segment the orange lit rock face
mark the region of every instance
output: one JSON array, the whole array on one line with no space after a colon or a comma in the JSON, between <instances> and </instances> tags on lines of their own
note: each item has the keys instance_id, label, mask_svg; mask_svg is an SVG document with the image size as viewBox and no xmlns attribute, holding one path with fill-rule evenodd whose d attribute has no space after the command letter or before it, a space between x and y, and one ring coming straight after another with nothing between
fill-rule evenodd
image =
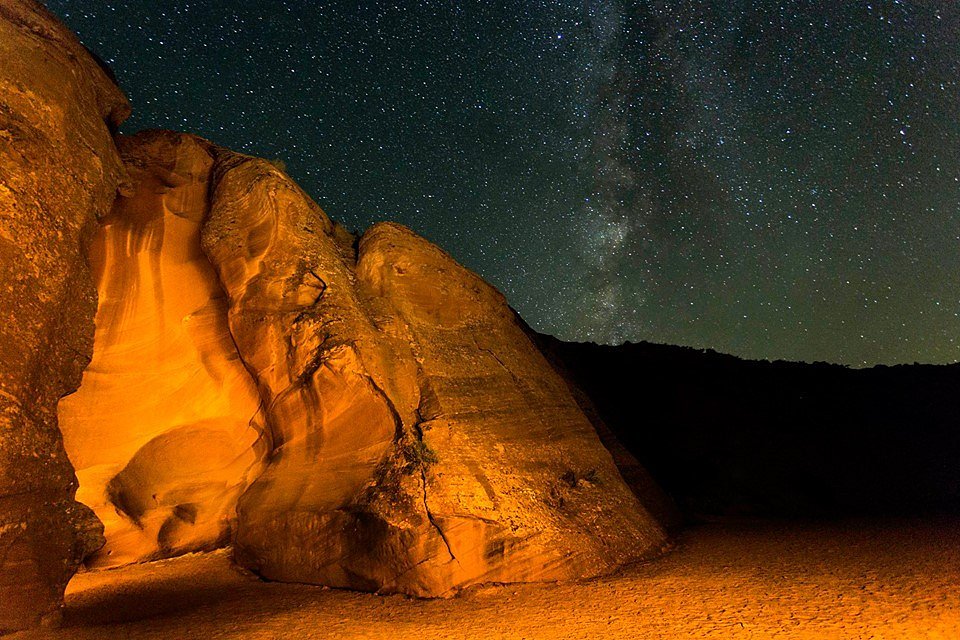
<instances>
[{"instance_id":1,"label":"orange lit rock face","mask_svg":"<svg viewBox=\"0 0 960 640\"><path fill-rule=\"evenodd\" d=\"M362 238L355 257L352 238L337 227L299 189L266 162L219 151L210 217L202 242L231 300L230 326L244 360L258 379L274 443L268 468L240 500L236 555L239 561L271 579L430 596L446 595L476 582L546 580L596 575L643 555L663 543L663 532L623 483L611 459L567 389L529 340L501 295L440 250L398 225L377 225Z\"/></svg>"},{"instance_id":2,"label":"orange lit rock face","mask_svg":"<svg viewBox=\"0 0 960 640\"><path fill-rule=\"evenodd\" d=\"M200 248L200 227L208 212L207 183L213 158L191 137L157 134L119 140L132 182L96 231L89 254L99 296L93 357L78 391L60 402L60 423L65 445L80 481L79 500L92 508L105 526L106 545L89 562L103 567L217 546L228 541L238 496L259 472L262 449L256 446L261 429L257 389L239 358L226 323L226 302L215 274Z\"/></svg>"},{"instance_id":3,"label":"orange lit rock face","mask_svg":"<svg viewBox=\"0 0 960 640\"><path fill-rule=\"evenodd\" d=\"M443 533L451 561L434 571L441 591L477 582L569 579L602 573L641 556L664 541L662 531L623 482L611 458L564 384L530 341L502 295L436 247L397 224L377 224L360 241L357 273L368 296L384 301L396 311L391 324L401 327L414 352L419 392L415 429L426 450L434 453L435 461L422 466L425 506L435 527Z\"/></svg>"},{"instance_id":4,"label":"orange lit rock face","mask_svg":"<svg viewBox=\"0 0 960 640\"><path fill-rule=\"evenodd\" d=\"M130 112L125 98L70 32L36 3L6 0L0 4L0 632L23 627L57 614L65 585L83 555L103 544L99 524L90 511L73 500L77 484L58 434L56 408L59 397L76 389L91 352L96 294L82 255L82 246L97 217L107 213L124 170L109 133Z\"/></svg>"},{"instance_id":5,"label":"orange lit rock face","mask_svg":"<svg viewBox=\"0 0 960 640\"><path fill-rule=\"evenodd\" d=\"M406 549L379 544L380 532L409 531L407 544L413 544L417 526L400 521L410 514L377 506L383 499L407 499L395 485L390 498L384 497L377 481L393 471L401 425L392 397L414 397L414 373L391 353L390 343L379 336L359 301L354 283L352 237L337 227L295 185L266 162L220 151L211 217L204 231L204 245L232 302L229 322L240 352L258 380L271 429L273 449L268 468L240 500L237 557L269 578L373 589L383 586L384 576L396 572L385 552L405 557ZM418 481L412 476L403 480L408 486Z\"/></svg>"}]
</instances>

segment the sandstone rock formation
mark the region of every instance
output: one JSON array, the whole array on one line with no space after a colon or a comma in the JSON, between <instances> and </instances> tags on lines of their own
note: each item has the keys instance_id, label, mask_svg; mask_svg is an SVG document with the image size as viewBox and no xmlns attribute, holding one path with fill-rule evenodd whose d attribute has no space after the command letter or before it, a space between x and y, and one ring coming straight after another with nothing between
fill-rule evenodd
<instances>
[{"instance_id":1,"label":"sandstone rock formation","mask_svg":"<svg viewBox=\"0 0 960 640\"><path fill-rule=\"evenodd\" d=\"M103 544L98 521L88 509L75 502L76 481L57 428L56 401L77 386L92 349L95 291L82 255L82 239L88 238L97 217L108 213L124 172L110 133L130 112L125 98L72 34L36 3L8 0L0 4L0 631L23 627L57 614L65 584L83 555Z\"/></svg>"},{"instance_id":2,"label":"sandstone rock formation","mask_svg":"<svg viewBox=\"0 0 960 640\"><path fill-rule=\"evenodd\" d=\"M523 326L502 295L443 251L399 225L383 224L372 227L360 240L357 270L363 291L395 309L394 324L405 343L410 343L416 363L419 400L412 426L428 451L436 451L436 462L424 468L425 505L454 559L439 576L455 588L476 582L568 579L602 573L656 550L663 541L663 531L624 484L612 460L566 387L528 338Z\"/></svg>"},{"instance_id":3,"label":"sandstone rock formation","mask_svg":"<svg viewBox=\"0 0 960 640\"><path fill-rule=\"evenodd\" d=\"M100 295L94 356L78 392L61 402L61 422L67 449L82 481L79 495L105 523L107 544L91 561L102 566L210 547L225 540L237 512L236 555L240 562L271 579L428 596L446 595L472 583L559 579L595 575L642 555L662 543L663 532L624 485L613 462L567 388L532 343L502 295L426 241L399 225L378 224L358 240L333 222L285 175L267 162L228 151L186 134L150 132L119 140L132 179L95 236L90 253ZM237 497L259 471L263 452L268 464L236 504Z\"/></svg>"},{"instance_id":4,"label":"sandstone rock formation","mask_svg":"<svg viewBox=\"0 0 960 640\"><path fill-rule=\"evenodd\" d=\"M627 486L563 379L550 367L500 293L430 243L397 224L378 224L358 238L333 222L289 178L268 162L234 153L184 133L148 132L129 138L110 135L128 111L124 98L90 56L50 15L31 2L0 3L0 311L4 314L0 347L0 630L28 625L56 609L65 583L82 557L97 567L146 560L234 542L236 560L267 578L422 596L444 596L475 583L565 579L596 575L660 549L663 530ZM80 475L79 497L99 518L74 500L76 481L67 453Z\"/></svg>"},{"instance_id":5,"label":"sandstone rock formation","mask_svg":"<svg viewBox=\"0 0 960 640\"><path fill-rule=\"evenodd\" d=\"M663 542L663 532L624 484L612 460L565 386L527 337L501 295L434 246L398 225L376 225L356 243L284 176L266 162L220 151L204 245L231 300L230 325L241 355L259 382L275 447L267 470L240 500L237 559L269 578L429 596L445 595L471 583L559 579L598 574L651 551Z\"/></svg>"},{"instance_id":6,"label":"sandstone rock formation","mask_svg":"<svg viewBox=\"0 0 960 640\"><path fill-rule=\"evenodd\" d=\"M236 350L227 326L226 301L216 276L200 247L200 228L208 210L208 179L213 159L202 144L190 137L156 134L118 140L131 180L95 233L88 253L99 295L93 356L78 391L60 402L60 423L66 448L80 480L79 500L92 508L105 526L106 545L88 562L100 567L214 547L229 541L238 496L259 473L263 447L256 446L262 429L258 393Z\"/></svg>"}]
</instances>

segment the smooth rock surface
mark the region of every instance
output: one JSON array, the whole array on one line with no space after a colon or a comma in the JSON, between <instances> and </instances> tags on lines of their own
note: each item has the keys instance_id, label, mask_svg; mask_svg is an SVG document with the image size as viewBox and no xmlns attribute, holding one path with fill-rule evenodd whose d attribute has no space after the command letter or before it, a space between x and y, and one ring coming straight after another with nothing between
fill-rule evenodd
<instances>
[{"instance_id":1,"label":"smooth rock surface","mask_svg":"<svg viewBox=\"0 0 960 640\"><path fill-rule=\"evenodd\" d=\"M0 3L0 632L56 619L64 587L83 556L101 545L100 525L92 513L74 500L77 485L57 427L57 400L77 387L92 350L95 290L82 254L82 244L96 225L96 218L108 212L125 171L111 139L111 131L130 113L126 99L75 37L37 3L9 0Z\"/></svg>"},{"instance_id":2,"label":"smooth rock surface","mask_svg":"<svg viewBox=\"0 0 960 640\"><path fill-rule=\"evenodd\" d=\"M257 445L263 428L258 393L236 350L227 325L227 305L217 277L200 248L200 228L208 209L208 182L213 159L199 139L165 132L151 132L118 139L131 180L95 233L89 252L99 296L93 358L78 390L60 403L60 423L66 449L80 480L79 500L93 509L105 526L106 545L88 561L95 566L110 566L221 546L229 541L236 514L236 499L259 473L264 447Z\"/></svg>"}]
</instances>

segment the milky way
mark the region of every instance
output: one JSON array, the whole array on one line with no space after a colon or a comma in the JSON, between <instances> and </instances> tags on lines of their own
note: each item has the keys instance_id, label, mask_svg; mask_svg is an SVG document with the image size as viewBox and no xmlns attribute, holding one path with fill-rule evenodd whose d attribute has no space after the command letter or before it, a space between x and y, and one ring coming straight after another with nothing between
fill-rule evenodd
<instances>
[{"instance_id":1,"label":"milky way","mask_svg":"<svg viewBox=\"0 0 960 640\"><path fill-rule=\"evenodd\" d=\"M237 150L284 161L290 174L335 218L360 231L376 220L396 219L436 242L501 289L531 326L564 338L608 342L647 340L707 347L750 357L835 361L853 364L960 361L960 13L952 2L750 2L733 0L653 2L416 2L406 3L234 2L105 2L56 0L48 3L115 72L135 107L124 132L152 126L190 131Z\"/></svg>"}]
</instances>

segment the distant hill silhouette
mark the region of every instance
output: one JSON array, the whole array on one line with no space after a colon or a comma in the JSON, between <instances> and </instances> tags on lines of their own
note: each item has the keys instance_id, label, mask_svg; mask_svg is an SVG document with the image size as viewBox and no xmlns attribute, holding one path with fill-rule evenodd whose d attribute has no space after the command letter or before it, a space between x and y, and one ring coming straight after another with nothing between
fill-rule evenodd
<instances>
[{"instance_id":1,"label":"distant hill silhouette","mask_svg":"<svg viewBox=\"0 0 960 640\"><path fill-rule=\"evenodd\" d=\"M589 396L600 416L628 450L633 453L690 518L729 515L797 516L960 512L960 365L904 365L854 369L836 364L752 361L706 350L646 343L629 343L619 346L564 342L538 333L535 338L556 367Z\"/></svg>"}]
</instances>

